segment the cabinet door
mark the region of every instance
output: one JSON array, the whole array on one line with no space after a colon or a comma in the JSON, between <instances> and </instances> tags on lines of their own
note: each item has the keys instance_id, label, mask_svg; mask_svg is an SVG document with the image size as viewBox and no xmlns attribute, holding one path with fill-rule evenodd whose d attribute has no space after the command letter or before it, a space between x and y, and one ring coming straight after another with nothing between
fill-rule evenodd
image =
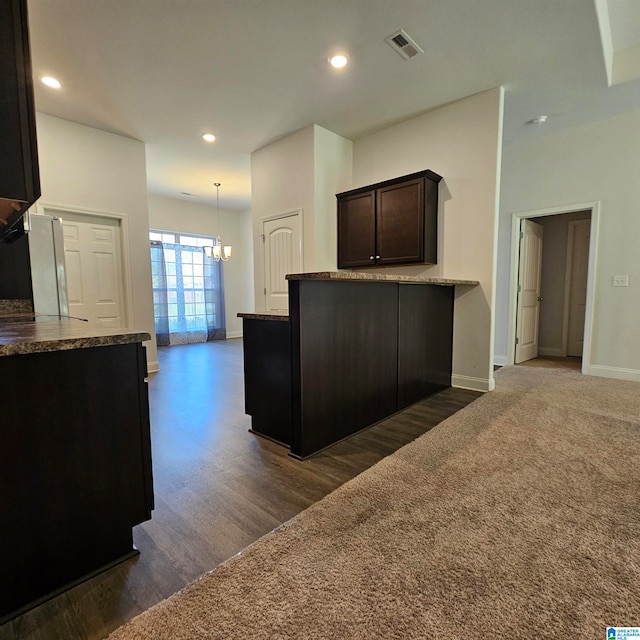
<instances>
[{"instance_id":1,"label":"cabinet door","mask_svg":"<svg viewBox=\"0 0 640 640\"><path fill-rule=\"evenodd\" d=\"M376 205L375 190L363 193L344 196L338 198L338 268L348 268L375 264L375 245L376 223L375 205Z\"/></svg>"},{"instance_id":2,"label":"cabinet door","mask_svg":"<svg viewBox=\"0 0 640 640\"><path fill-rule=\"evenodd\" d=\"M377 264L419 263L424 261L424 179L420 178L377 189L376 194L377 218Z\"/></svg>"}]
</instances>

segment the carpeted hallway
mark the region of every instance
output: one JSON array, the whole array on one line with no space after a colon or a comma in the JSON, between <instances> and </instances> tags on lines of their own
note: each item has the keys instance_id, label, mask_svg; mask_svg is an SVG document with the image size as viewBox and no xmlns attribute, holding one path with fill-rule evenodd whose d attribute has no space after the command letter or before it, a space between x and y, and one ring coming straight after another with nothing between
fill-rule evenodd
<instances>
[{"instance_id":1,"label":"carpeted hallway","mask_svg":"<svg viewBox=\"0 0 640 640\"><path fill-rule=\"evenodd\" d=\"M585 376L569 368L505 367L496 373L497 388L348 483L170 599L149 610L110 636L111 640L223 638L481 638L604 637L605 626L636 626L640 608L640 384Z\"/></svg>"}]
</instances>

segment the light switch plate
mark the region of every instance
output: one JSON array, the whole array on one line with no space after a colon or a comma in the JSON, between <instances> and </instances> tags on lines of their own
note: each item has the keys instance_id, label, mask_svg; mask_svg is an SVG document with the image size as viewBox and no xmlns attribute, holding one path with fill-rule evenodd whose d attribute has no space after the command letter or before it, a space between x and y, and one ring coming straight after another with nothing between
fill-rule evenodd
<instances>
[{"instance_id":1,"label":"light switch plate","mask_svg":"<svg viewBox=\"0 0 640 640\"><path fill-rule=\"evenodd\" d=\"M628 285L628 275L614 275L612 279L612 285L615 287L627 287Z\"/></svg>"}]
</instances>

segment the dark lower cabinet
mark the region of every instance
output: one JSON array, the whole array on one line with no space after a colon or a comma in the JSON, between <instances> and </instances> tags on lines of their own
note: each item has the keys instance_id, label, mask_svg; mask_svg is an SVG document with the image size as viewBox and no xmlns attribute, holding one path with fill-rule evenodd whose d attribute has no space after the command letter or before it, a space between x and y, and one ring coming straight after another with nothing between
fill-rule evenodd
<instances>
[{"instance_id":1,"label":"dark lower cabinet","mask_svg":"<svg viewBox=\"0 0 640 640\"><path fill-rule=\"evenodd\" d=\"M146 367L144 349L141 344L130 344L0 357L0 377L4 382L0 422L0 567L0 623L5 621L75 583L136 553L132 543L132 527L150 518L153 503L148 397L145 379Z\"/></svg>"},{"instance_id":2,"label":"dark lower cabinet","mask_svg":"<svg viewBox=\"0 0 640 640\"><path fill-rule=\"evenodd\" d=\"M245 398L245 411L251 418L251 430L287 446L291 444L291 352L289 322L280 320L243 318L243 329Z\"/></svg>"},{"instance_id":3,"label":"dark lower cabinet","mask_svg":"<svg viewBox=\"0 0 640 640\"><path fill-rule=\"evenodd\" d=\"M290 446L291 455L301 460L345 438L450 385L451 371L454 287L429 284L401 284L394 281L289 280L289 322L244 318L245 406L255 432Z\"/></svg>"}]
</instances>

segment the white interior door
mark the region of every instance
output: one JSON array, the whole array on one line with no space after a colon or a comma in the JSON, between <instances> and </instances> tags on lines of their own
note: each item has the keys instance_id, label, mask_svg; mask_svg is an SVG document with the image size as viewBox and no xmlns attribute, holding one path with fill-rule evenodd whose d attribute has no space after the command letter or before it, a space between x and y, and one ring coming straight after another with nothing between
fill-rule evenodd
<instances>
[{"instance_id":1,"label":"white interior door","mask_svg":"<svg viewBox=\"0 0 640 640\"><path fill-rule=\"evenodd\" d=\"M300 272L302 268L301 216L298 212L294 214L263 221L264 254L265 306L267 311L288 310L288 284L285 278L287 274Z\"/></svg>"},{"instance_id":2,"label":"white interior door","mask_svg":"<svg viewBox=\"0 0 640 640\"><path fill-rule=\"evenodd\" d=\"M60 212L63 223L69 309L70 316L85 318L111 328L125 328L123 293L124 287L120 240L120 227L119 220L107 217Z\"/></svg>"},{"instance_id":3,"label":"white interior door","mask_svg":"<svg viewBox=\"0 0 640 640\"><path fill-rule=\"evenodd\" d=\"M590 220L580 220L569 223L570 268L569 283L568 327L567 350L567 355L581 357L583 353L587 282L590 234Z\"/></svg>"},{"instance_id":4,"label":"white interior door","mask_svg":"<svg viewBox=\"0 0 640 640\"><path fill-rule=\"evenodd\" d=\"M543 226L524 218L521 223L518 289L518 296L516 316L516 337L515 362L519 363L536 357L538 353L538 338L543 235Z\"/></svg>"}]
</instances>

